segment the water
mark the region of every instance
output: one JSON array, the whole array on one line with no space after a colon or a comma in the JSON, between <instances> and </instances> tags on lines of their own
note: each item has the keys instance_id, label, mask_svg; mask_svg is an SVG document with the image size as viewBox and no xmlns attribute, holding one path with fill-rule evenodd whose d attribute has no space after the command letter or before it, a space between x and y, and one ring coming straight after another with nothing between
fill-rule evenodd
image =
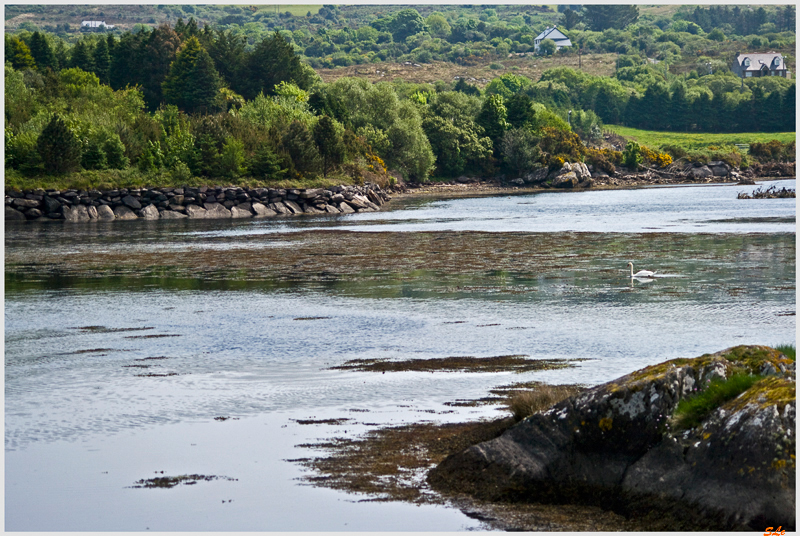
<instances>
[{"instance_id":1,"label":"water","mask_svg":"<svg viewBox=\"0 0 800 536\"><path fill-rule=\"evenodd\" d=\"M301 484L302 468L288 460L311 454L297 445L325 437L357 435L378 425L429 420L444 422L500 415L494 407L453 408L445 402L486 395L489 388L521 381L598 384L672 357L691 357L739 344L774 344L795 342L795 200L737 200L735 194L752 186L707 186L433 200L398 200L382 213L261 221L120 222L115 224L6 226L5 332L6 530L406 530L449 531L481 528L478 522L451 508L357 501L363 497ZM329 370L350 359L504 355L523 354L536 358L584 359L571 368L527 373L372 373ZM174 475L195 473L235 478L164 490L132 489L133 482L156 474ZM624 270L629 259L639 268L658 269L661 278L632 282ZM302 426L296 419L352 418L341 426Z\"/></svg>"}]
</instances>

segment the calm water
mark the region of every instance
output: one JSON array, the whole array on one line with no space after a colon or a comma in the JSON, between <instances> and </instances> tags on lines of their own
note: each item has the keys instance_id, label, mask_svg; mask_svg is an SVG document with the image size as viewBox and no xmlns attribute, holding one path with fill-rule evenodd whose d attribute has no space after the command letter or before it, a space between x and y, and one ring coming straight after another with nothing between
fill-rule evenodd
<instances>
[{"instance_id":1,"label":"calm water","mask_svg":"<svg viewBox=\"0 0 800 536\"><path fill-rule=\"evenodd\" d=\"M310 455L296 445L324 437L356 435L378 425L426 420L451 421L499 415L497 408L453 408L445 402L486 395L489 388L520 381L596 384L673 357L691 357L739 344L775 344L795 341L795 200L736 200L736 194L753 186L704 186L439 200L397 200L383 213L261 221L122 222L114 224L6 226L5 298L5 530L297 530L308 531L363 530L454 531L481 527L455 509L357 501L364 498L302 484L303 469L286 460ZM412 373L376 374L328 370L350 359L504 355L525 354L535 358L584 358L572 368L521 374ZM164 490L129 488L138 479L154 477L157 470L169 475L197 473L235 478ZM631 281L625 272L628 260L662 275L653 281ZM295 419L352 418L342 426L301 426ZM794 180L775 184L795 188Z\"/></svg>"}]
</instances>

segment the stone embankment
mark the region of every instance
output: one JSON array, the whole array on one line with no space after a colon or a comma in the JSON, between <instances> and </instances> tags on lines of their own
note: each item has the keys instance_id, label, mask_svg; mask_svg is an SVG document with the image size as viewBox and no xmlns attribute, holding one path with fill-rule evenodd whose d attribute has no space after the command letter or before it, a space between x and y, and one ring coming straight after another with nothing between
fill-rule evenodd
<instances>
[{"instance_id":1,"label":"stone embankment","mask_svg":"<svg viewBox=\"0 0 800 536\"><path fill-rule=\"evenodd\" d=\"M341 214L376 211L391 197L377 185L367 184L363 186L337 186L326 189L290 189L223 187L140 188L103 191L95 190L47 190L5 191L5 221L26 220L80 222L99 221L177 219L214 219L274 217L301 214Z\"/></svg>"},{"instance_id":2,"label":"stone embankment","mask_svg":"<svg viewBox=\"0 0 800 536\"><path fill-rule=\"evenodd\" d=\"M527 186L551 188L585 188L611 186L631 186L647 184L703 183L731 181L736 182L744 181L759 177L782 177L795 176L795 163L787 163L755 164L746 170L739 170L722 161L712 161L707 164L676 162L664 169L653 168L634 172L621 167L611 175L601 170L580 162L566 163L560 169L549 171L546 167L511 180L510 183L517 186Z\"/></svg>"},{"instance_id":3,"label":"stone embankment","mask_svg":"<svg viewBox=\"0 0 800 536\"><path fill-rule=\"evenodd\" d=\"M664 528L658 530L734 530L763 531L769 527L795 528L795 470L796 425L795 362L773 349L761 346L742 346L692 359L677 359L643 369L576 395L518 423L499 437L450 456L430 472L428 480L435 489L450 494L467 494L481 500L597 505ZM703 393L714 379L723 380L750 374L758 376L739 396L723 398L688 422L675 412L680 401Z\"/></svg>"}]
</instances>

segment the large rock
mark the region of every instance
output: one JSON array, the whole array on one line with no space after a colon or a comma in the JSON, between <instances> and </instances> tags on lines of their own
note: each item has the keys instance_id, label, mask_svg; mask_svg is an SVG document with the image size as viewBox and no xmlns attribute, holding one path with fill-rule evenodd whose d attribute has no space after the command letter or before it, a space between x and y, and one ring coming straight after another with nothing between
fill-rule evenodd
<instances>
[{"instance_id":1,"label":"large rock","mask_svg":"<svg viewBox=\"0 0 800 536\"><path fill-rule=\"evenodd\" d=\"M278 214L283 215L289 215L293 212L281 201L277 201L273 203L270 203L269 208L274 211Z\"/></svg>"},{"instance_id":2,"label":"large rock","mask_svg":"<svg viewBox=\"0 0 800 536\"><path fill-rule=\"evenodd\" d=\"M132 209L125 205L121 205L114 208L113 212L117 220L136 220L138 217L133 211Z\"/></svg>"},{"instance_id":3,"label":"large rock","mask_svg":"<svg viewBox=\"0 0 800 536\"><path fill-rule=\"evenodd\" d=\"M547 179L548 173L548 169L545 167L539 169L532 172L526 174L522 177L524 182L528 183L535 184L543 182Z\"/></svg>"},{"instance_id":4,"label":"large rock","mask_svg":"<svg viewBox=\"0 0 800 536\"><path fill-rule=\"evenodd\" d=\"M125 195L127 196L122 197L121 202L126 206L133 210L138 210L142 208L140 203L137 199L130 195Z\"/></svg>"},{"instance_id":5,"label":"large rock","mask_svg":"<svg viewBox=\"0 0 800 536\"><path fill-rule=\"evenodd\" d=\"M276 216L277 212L267 207L263 204L258 202L254 202L251 207L254 213L255 213L255 217L269 217Z\"/></svg>"},{"instance_id":6,"label":"large rock","mask_svg":"<svg viewBox=\"0 0 800 536\"><path fill-rule=\"evenodd\" d=\"M110 206L106 205L100 205L96 207L97 213L97 221L113 221L116 217L113 211Z\"/></svg>"},{"instance_id":7,"label":"large rock","mask_svg":"<svg viewBox=\"0 0 800 536\"><path fill-rule=\"evenodd\" d=\"M55 199L49 196L45 196L42 201L42 205L45 209L43 211L47 213L60 212L61 204Z\"/></svg>"},{"instance_id":8,"label":"large rock","mask_svg":"<svg viewBox=\"0 0 800 536\"><path fill-rule=\"evenodd\" d=\"M79 205L73 206L63 205L62 208L63 214L65 221L72 223L84 222L88 222L90 219L87 209L85 205Z\"/></svg>"},{"instance_id":9,"label":"large rock","mask_svg":"<svg viewBox=\"0 0 800 536\"><path fill-rule=\"evenodd\" d=\"M220 219L231 218L231 211L219 203L210 203L206 202L204 206L207 212L205 217L208 219Z\"/></svg>"},{"instance_id":10,"label":"large rock","mask_svg":"<svg viewBox=\"0 0 800 536\"><path fill-rule=\"evenodd\" d=\"M25 215L21 212L6 204L5 209L5 221L25 221L26 219Z\"/></svg>"},{"instance_id":11,"label":"large rock","mask_svg":"<svg viewBox=\"0 0 800 536\"><path fill-rule=\"evenodd\" d=\"M554 178L552 182L552 186L556 188L572 188L576 187L579 181L578 177L574 171L571 171L566 173L558 175Z\"/></svg>"},{"instance_id":12,"label":"large rock","mask_svg":"<svg viewBox=\"0 0 800 536\"><path fill-rule=\"evenodd\" d=\"M678 359L648 367L560 402L545 412L527 418L494 440L475 445L446 459L428 475L430 484L438 490L470 494L484 500L589 503L664 524L671 530L764 530L769 526L795 530L795 363L774 349L756 346L742 346L694 359ZM758 374L764 376L738 397L716 405L696 424L683 424L673 415L679 402L706 389L713 378L727 379L735 374Z\"/></svg>"},{"instance_id":13,"label":"large rock","mask_svg":"<svg viewBox=\"0 0 800 536\"><path fill-rule=\"evenodd\" d=\"M708 164L709 169L712 171L714 177L724 177L728 176L731 172L732 167L723 161L713 161Z\"/></svg>"},{"instance_id":14,"label":"large rock","mask_svg":"<svg viewBox=\"0 0 800 536\"><path fill-rule=\"evenodd\" d=\"M188 218L193 219L205 219L207 216L207 210L204 208L197 205L190 204L186 206L186 213Z\"/></svg>"},{"instance_id":15,"label":"large rock","mask_svg":"<svg viewBox=\"0 0 800 536\"><path fill-rule=\"evenodd\" d=\"M248 218L252 217L252 213L249 209L249 203L247 203L238 206L234 206L230 208L232 218Z\"/></svg>"},{"instance_id":16,"label":"large rock","mask_svg":"<svg viewBox=\"0 0 800 536\"><path fill-rule=\"evenodd\" d=\"M188 216L177 211L173 210L163 210L160 214L160 218L165 220L172 219L180 219L187 218Z\"/></svg>"},{"instance_id":17,"label":"large rock","mask_svg":"<svg viewBox=\"0 0 800 536\"><path fill-rule=\"evenodd\" d=\"M709 167L704 165L700 167L695 167L690 170L688 174L690 177L696 180L699 179L708 179L714 176L713 171Z\"/></svg>"},{"instance_id":18,"label":"large rock","mask_svg":"<svg viewBox=\"0 0 800 536\"><path fill-rule=\"evenodd\" d=\"M160 215L158 210L156 206L151 203L142 209L141 213L142 217L146 220L154 220L159 219Z\"/></svg>"},{"instance_id":19,"label":"large rock","mask_svg":"<svg viewBox=\"0 0 800 536\"><path fill-rule=\"evenodd\" d=\"M294 201L290 200L285 200L284 199L283 204L290 209L292 214L299 214L303 213L303 209Z\"/></svg>"}]
</instances>

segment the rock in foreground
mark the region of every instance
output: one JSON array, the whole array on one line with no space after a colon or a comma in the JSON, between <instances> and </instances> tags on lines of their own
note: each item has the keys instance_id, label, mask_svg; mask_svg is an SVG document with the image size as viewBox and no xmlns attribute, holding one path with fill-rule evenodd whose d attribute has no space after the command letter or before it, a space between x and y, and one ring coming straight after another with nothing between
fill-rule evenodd
<instances>
[{"instance_id":1,"label":"rock in foreground","mask_svg":"<svg viewBox=\"0 0 800 536\"><path fill-rule=\"evenodd\" d=\"M769 526L795 530L795 363L774 349L760 346L742 346L692 359L678 359L644 369L577 395L520 422L496 439L475 445L442 461L427 477L433 488L450 493L466 493L482 500L594 504L631 516L643 516L667 530L764 530ZM755 374L761 377L737 397L709 410L696 426L681 425L674 413L680 401L705 391L712 379L725 379L737 374Z\"/></svg>"}]
</instances>

